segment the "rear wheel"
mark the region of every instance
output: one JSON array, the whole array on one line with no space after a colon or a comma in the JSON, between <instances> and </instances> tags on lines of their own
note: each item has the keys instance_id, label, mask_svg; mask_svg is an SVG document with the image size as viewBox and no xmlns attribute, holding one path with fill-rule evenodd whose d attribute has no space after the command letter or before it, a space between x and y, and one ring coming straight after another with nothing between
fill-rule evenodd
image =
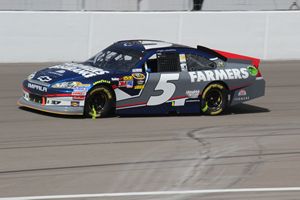
<instances>
[{"instance_id":1,"label":"rear wheel","mask_svg":"<svg viewBox=\"0 0 300 200\"><path fill-rule=\"evenodd\" d=\"M228 91L222 84L216 83L208 86L204 91L201 98L201 109L204 114L209 115L217 115L221 113L226 109L227 105L227 97Z\"/></svg>"},{"instance_id":2,"label":"rear wheel","mask_svg":"<svg viewBox=\"0 0 300 200\"><path fill-rule=\"evenodd\" d=\"M113 110L113 96L112 92L108 87L104 86L98 86L94 88L93 88L88 94L86 98L84 111L84 115L87 117L92 118L106 117L111 114L112 114Z\"/></svg>"}]
</instances>

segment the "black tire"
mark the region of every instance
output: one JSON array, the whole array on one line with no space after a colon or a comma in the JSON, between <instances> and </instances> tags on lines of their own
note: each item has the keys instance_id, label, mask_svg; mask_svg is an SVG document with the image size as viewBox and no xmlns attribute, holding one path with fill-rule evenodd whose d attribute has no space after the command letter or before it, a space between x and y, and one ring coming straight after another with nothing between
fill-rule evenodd
<instances>
[{"instance_id":1,"label":"black tire","mask_svg":"<svg viewBox=\"0 0 300 200\"><path fill-rule=\"evenodd\" d=\"M111 89L105 86L96 86L90 90L86 98L85 103L84 112L84 116L90 118L101 118L106 117L113 113L114 108L113 106L114 102L114 98L113 93Z\"/></svg>"},{"instance_id":2,"label":"black tire","mask_svg":"<svg viewBox=\"0 0 300 200\"><path fill-rule=\"evenodd\" d=\"M228 97L227 99L228 91L222 84L217 83L213 83L206 87L202 94L201 99L201 110L204 114L209 115L217 115L222 113L227 107Z\"/></svg>"}]
</instances>

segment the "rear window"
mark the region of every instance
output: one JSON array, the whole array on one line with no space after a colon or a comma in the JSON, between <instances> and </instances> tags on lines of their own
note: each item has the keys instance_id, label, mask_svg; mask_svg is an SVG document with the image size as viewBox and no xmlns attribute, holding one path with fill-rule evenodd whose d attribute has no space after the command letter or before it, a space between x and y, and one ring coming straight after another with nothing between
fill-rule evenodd
<instances>
[{"instance_id":1,"label":"rear window","mask_svg":"<svg viewBox=\"0 0 300 200\"><path fill-rule=\"evenodd\" d=\"M216 66L216 64L212 61L201 56L193 54L186 54L186 58L188 71L196 71L205 70L214 69Z\"/></svg>"}]
</instances>

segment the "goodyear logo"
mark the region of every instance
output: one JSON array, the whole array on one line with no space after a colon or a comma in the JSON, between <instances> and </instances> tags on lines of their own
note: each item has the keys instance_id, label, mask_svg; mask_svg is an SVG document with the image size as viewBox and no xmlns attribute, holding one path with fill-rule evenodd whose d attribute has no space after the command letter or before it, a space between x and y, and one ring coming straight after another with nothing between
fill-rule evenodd
<instances>
[{"instance_id":1,"label":"goodyear logo","mask_svg":"<svg viewBox=\"0 0 300 200\"><path fill-rule=\"evenodd\" d=\"M97 81L92 84L95 85L102 83L105 83L110 84L111 82L107 80L102 79L102 80Z\"/></svg>"}]
</instances>

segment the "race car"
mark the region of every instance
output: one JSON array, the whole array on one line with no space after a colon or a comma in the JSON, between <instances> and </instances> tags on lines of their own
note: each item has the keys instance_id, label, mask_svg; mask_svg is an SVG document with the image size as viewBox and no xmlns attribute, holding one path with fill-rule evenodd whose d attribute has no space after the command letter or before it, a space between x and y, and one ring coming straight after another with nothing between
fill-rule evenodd
<instances>
[{"instance_id":1,"label":"race car","mask_svg":"<svg viewBox=\"0 0 300 200\"><path fill-rule=\"evenodd\" d=\"M71 115L82 115L93 118L106 117L112 114L121 115L161 114L178 113L203 113L207 115L218 115L231 105L237 104L265 95L265 81L259 69L260 59L212 49L203 46L191 47L167 42L152 40L127 40L114 43L83 63L67 63L55 65L30 74L23 82L23 96L19 99L18 105L51 113Z\"/></svg>"}]
</instances>

